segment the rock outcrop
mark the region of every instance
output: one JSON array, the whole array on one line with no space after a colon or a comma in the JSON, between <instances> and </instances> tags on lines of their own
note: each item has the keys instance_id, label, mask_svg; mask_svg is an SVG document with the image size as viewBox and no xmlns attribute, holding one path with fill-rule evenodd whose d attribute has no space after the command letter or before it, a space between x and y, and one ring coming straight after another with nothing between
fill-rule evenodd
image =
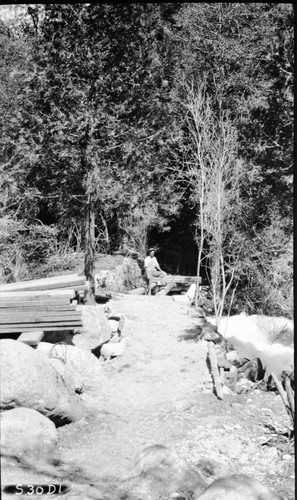
<instances>
[{"instance_id":1,"label":"rock outcrop","mask_svg":"<svg viewBox=\"0 0 297 500\"><path fill-rule=\"evenodd\" d=\"M73 392L72 394L68 387L55 369L45 358L40 352L23 343L9 339L1 339L0 344L1 384L1 391L0 398L1 410L7 410L19 407L25 407L38 411L49 418L57 425L63 425L83 418L85 411L80 397Z\"/></svg>"}]
</instances>

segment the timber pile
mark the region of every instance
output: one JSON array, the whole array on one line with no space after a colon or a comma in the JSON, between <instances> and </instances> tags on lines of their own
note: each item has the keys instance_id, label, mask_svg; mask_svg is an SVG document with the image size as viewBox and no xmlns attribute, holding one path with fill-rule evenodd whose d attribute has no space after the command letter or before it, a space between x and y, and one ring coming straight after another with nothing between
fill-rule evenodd
<instances>
[{"instance_id":1,"label":"timber pile","mask_svg":"<svg viewBox=\"0 0 297 500\"><path fill-rule=\"evenodd\" d=\"M72 330L82 327L82 312L77 310L76 303L72 301L77 298L77 294L82 290L88 289L85 276L69 275L14 283L10 284L0 285L0 337L4 337L7 334L30 332L39 331L37 332Z\"/></svg>"}]
</instances>

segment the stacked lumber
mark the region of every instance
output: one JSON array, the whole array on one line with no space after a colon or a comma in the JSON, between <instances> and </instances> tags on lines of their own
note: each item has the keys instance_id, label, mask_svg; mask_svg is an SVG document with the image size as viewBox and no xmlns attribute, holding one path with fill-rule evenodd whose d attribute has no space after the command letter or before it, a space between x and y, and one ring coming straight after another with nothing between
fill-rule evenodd
<instances>
[{"instance_id":1,"label":"stacked lumber","mask_svg":"<svg viewBox=\"0 0 297 500\"><path fill-rule=\"evenodd\" d=\"M72 302L78 292L87 288L86 282L86 278L76 275L68 275L21 282L3 285L0 285L0 337L4 337L7 334L41 331L67 331L76 329L82 327L82 313Z\"/></svg>"}]
</instances>

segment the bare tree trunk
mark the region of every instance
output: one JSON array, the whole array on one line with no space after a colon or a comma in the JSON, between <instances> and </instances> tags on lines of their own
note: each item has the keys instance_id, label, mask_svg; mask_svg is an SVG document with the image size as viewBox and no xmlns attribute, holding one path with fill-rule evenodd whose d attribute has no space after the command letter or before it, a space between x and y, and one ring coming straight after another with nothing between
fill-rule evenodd
<instances>
[{"instance_id":1,"label":"bare tree trunk","mask_svg":"<svg viewBox=\"0 0 297 500\"><path fill-rule=\"evenodd\" d=\"M88 200L86 208L85 223L85 259L84 270L86 278L89 283L89 290L87 295L87 299L88 303L93 304L95 303L95 278L94 273L95 263L94 265L95 257L95 215L93 193L88 194Z\"/></svg>"},{"instance_id":2,"label":"bare tree trunk","mask_svg":"<svg viewBox=\"0 0 297 500\"><path fill-rule=\"evenodd\" d=\"M195 297L195 304L196 308L198 307L200 278L201 268L202 255L205 237L204 230L204 214L203 210L204 196L204 182L205 182L203 169L201 175L201 188L200 203L200 215L199 213L200 220L200 242L198 254L197 271L197 277Z\"/></svg>"},{"instance_id":3,"label":"bare tree trunk","mask_svg":"<svg viewBox=\"0 0 297 500\"><path fill-rule=\"evenodd\" d=\"M216 323L217 327L219 323L220 308L221 296L220 287L221 279L220 264L218 254L218 250L216 246L217 245L213 245L213 254L211 258L211 285L213 297L214 310L215 310Z\"/></svg>"},{"instance_id":4,"label":"bare tree trunk","mask_svg":"<svg viewBox=\"0 0 297 500\"><path fill-rule=\"evenodd\" d=\"M207 257L210 263L211 285L217 326L219 324L234 275L234 268L229 264L235 260L228 242L236 232L237 215L239 190L243 175L240 162L238 160L238 149L237 134L227 111L222 110L220 101L216 103L206 94L206 82L202 82L196 92L193 85L187 88L188 97L185 106L187 113L187 123L192 141L191 161L187 162L184 176L189 184L192 200L199 209L197 220L197 226L200 230L200 239L198 251L197 274L197 287L194 304L198 305L199 287L199 278L203 251L207 251ZM219 114L215 109L215 104L219 104Z\"/></svg>"},{"instance_id":5,"label":"bare tree trunk","mask_svg":"<svg viewBox=\"0 0 297 500\"><path fill-rule=\"evenodd\" d=\"M106 221L102 214L101 215L101 220L104 227L105 239L107 251L109 252L111 248L111 244L110 239L108 228Z\"/></svg>"}]
</instances>

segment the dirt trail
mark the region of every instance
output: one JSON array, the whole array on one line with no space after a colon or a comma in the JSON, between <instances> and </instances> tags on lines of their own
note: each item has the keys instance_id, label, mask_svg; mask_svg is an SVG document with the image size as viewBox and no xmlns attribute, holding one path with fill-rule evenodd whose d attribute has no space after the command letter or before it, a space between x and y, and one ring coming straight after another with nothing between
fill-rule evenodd
<instances>
[{"instance_id":1,"label":"dirt trail","mask_svg":"<svg viewBox=\"0 0 297 500\"><path fill-rule=\"evenodd\" d=\"M135 458L144 447L153 444L162 444L173 448L182 456L196 463L203 457L209 458L216 464L218 475L240 472L252 475L282 493L286 492L285 500L294 500L294 460L283 460L276 448L262 445L269 437L265 424L281 427L290 423L279 396L258 391L246 394L226 396L223 401L218 401L212 390L212 382L206 363L207 343L187 340L195 330L195 321L187 312L187 308L181 304L173 301L172 297L123 295L110 301L111 311L123 313L127 319L125 332L127 340L124 356L103 363L104 383L97 398L90 403L90 413L84 422L63 427L58 431L62 455L65 460L80 464L95 476L113 475L124 478L131 471Z\"/></svg>"},{"instance_id":2,"label":"dirt trail","mask_svg":"<svg viewBox=\"0 0 297 500\"><path fill-rule=\"evenodd\" d=\"M179 455L196 463L203 457L212 460L217 476L239 472L251 475L283 494L285 500L294 500L294 462L292 456L282 456L275 447L262 445L269 439L271 431L266 425L280 428L290 423L279 395L255 391L245 394L232 394L219 401L212 391L212 381L206 364L207 342L190 340L195 328L195 321L187 312L187 308L167 296L118 295L109 302L112 312L125 314L126 320L124 334L127 340L124 355L106 362L98 360L102 367L102 376L91 395L83 395L88 411L85 420L58 428L59 452L61 461L83 470L94 483L105 477L124 478L130 474L136 457L144 447L153 444L162 444L177 451ZM101 342L98 327L102 326L103 306L84 306L84 332L76 337L76 345L90 350ZM79 498L107 498L95 489L82 479L80 487L76 485L64 498L68 500ZM38 479L33 473L18 473L17 482ZM13 483L13 471L5 476ZM42 480L46 483L51 479L45 474ZM88 487L93 491L87 494Z\"/></svg>"},{"instance_id":3,"label":"dirt trail","mask_svg":"<svg viewBox=\"0 0 297 500\"><path fill-rule=\"evenodd\" d=\"M169 297L125 296L110 302L112 312L122 312L127 319L125 333L127 340L124 356L103 363L103 370L107 374L97 400L92 402L92 415L79 438L80 455L84 456L90 467L100 468L100 472L109 472L122 474L131 467L133 458L146 446L155 443L171 445L177 441L176 426L170 423L170 413L174 411L182 414L194 405L198 405L201 397L201 388L206 385L211 386L211 378L205 362L207 350L206 343L187 342L182 338L194 325L193 320L187 314L187 309L176 303ZM76 424L60 430L61 444L69 442L69 434L75 433ZM66 458L70 460L73 450L68 449Z\"/></svg>"}]
</instances>

